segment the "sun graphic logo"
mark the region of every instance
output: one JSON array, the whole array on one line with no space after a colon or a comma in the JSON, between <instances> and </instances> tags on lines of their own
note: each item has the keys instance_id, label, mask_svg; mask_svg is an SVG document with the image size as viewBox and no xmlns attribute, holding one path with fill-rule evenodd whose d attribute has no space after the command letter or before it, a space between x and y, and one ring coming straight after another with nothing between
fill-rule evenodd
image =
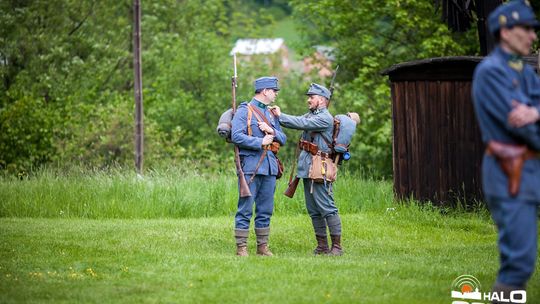
<instances>
[{"instance_id":1,"label":"sun graphic logo","mask_svg":"<svg viewBox=\"0 0 540 304\"><path fill-rule=\"evenodd\" d=\"M481 285L479 281L474 276L470 275L462 275L453 280L452 286L451 297L455 299L478 300L482 300L482 295L480 291ZM451 304L468 304L471 302L461 301L455 301Z\"/></svg>"}]
</instances>

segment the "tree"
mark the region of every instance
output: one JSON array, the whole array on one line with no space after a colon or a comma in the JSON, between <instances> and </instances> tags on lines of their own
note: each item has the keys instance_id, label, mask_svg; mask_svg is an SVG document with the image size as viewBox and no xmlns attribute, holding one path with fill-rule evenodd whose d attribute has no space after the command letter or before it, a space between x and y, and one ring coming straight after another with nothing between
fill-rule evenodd
<instances>
[{"instance_id":1,"label":"tree","mask_svg":"<svg viewBox=\"0 0 540 304\"><path fill-rule=\"evenodd\" d=\"M350 165L376 175L388 176L392 174L391 159L391 112L389 87L385 78L380 75L380 71L392 65L405 61L441 56L473 54L478 52L474 29L460 35L451 33L437 15L431 1L423 0L404 0L388 1L366 0L360 2L351 0L324 0L312 3L296 0L291 2L295 16L306 40L306 47L318 44L329 44L336 47L337 61L340 65L340 71L334 104L337 112L354 111L359 112L363 120L353 140L360 147L352 149L358 156L353 154Z\"/></svg>"},{"instance_id":2,"label":"tree","mask_svg":"<svg viewBox=\"0 0 540 304\"><path fill-rule=\"evenodd\" d=\"M46 1L0 1L0 75L2 79L0 96L0 169L23 170L51 162L105 167L115 164L131 164L133 160L132 95L133 80L132 63L132 1L94 1L54 0ZM214 133L215 123L220 114L229 104L230 48L236 37L256 37L264 35L263 26L272 22L272 18L244 5L240 0L225 1L221 0L187 1L166 0L162 1L144 1L142 9L142 38L145 78L145 147L146 155L145 162L148 166L179 161L187 158L208 161L208 167L214 167L224 154L223 143Z\"/></svg>"}]
</instances>

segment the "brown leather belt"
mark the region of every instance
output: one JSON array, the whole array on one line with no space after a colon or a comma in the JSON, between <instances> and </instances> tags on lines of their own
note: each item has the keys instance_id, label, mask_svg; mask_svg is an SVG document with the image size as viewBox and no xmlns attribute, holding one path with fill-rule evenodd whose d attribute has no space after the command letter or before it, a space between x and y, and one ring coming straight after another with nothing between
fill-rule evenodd
<instances>
[{"instance_id":1,"label":"brown leather belt","mask_svg":"<svg viewBox=\"0 0 540 304\"><path fill-rule=\"evenodd\" d=\"M325 158L332 158L332 154L330 153L323 152L319 150L317 145L313 143L308 141L300 140L299 143L299 148L313 155L317 155L317 154Z\"/></svg>"},{"instance_id":2,"label":"brown leather belt","mask_svg":"<svg viewBox=\"0 0 540 304\"><path fill-rule=\"evenodd\" d=\"M524 145L503 144L499 142L494 142L497 144L502 146L506 149L511 149L507 152L507 157L513 157L517 155L518 154L522 153L524 160L527 160L535 158L540 158L540 152L532 150L531 150ZM491 156L496 156L497 153L495 153L493 145L488 145L485 150L485 154Z\"/></svg>"},{"instance_id":3,"label":"brown leather belt","mask_svg":"<svg viewBox=\"0 0 540 304\"><path fill-rule=\"evenodd\" d=\"M318 148L317 145L308 141L302 140L300 140L298 144L300 149L301 149L314 155L318 152Z\"/></svg>"}]
</instances>

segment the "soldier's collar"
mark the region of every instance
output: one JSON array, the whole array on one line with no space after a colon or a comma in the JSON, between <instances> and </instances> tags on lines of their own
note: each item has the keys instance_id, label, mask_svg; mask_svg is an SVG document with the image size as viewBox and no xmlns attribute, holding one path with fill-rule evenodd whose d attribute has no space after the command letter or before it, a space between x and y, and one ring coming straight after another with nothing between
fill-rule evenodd
<instances>
[{"instance_id":1,"label":"soldier's collar","mask_svg":"<svg viewBox=\"0 0 540 304\"><path fill-rule=\"evenodd\" d=\"M266 105L260 101L254 98L253 97L253 101L252 99L253 104L262 109L266 109L267 107L267 105Z\"/></svg>"},{"instance_id":2,"label":"soldier's collar","mask_svg":"<svg viewBox=\"0 0 540 304\"><path fill-rule=\"evenodd\" d=\"M325 109L327 108L325 108L318 108L310 111L314 114L318 114L320 113Z\"/></svg>"},{"instance_id":3,"label":"soldier's collar","mask_svg":"<svg viewBox=\"0 0 540 304\"><path fill-rule=\"evenodd\" d=\"M523 60L520 58L516 59L510 59L508 62L509 67L519 72L521 72L523 69Z\"/></svg>"},{"instance_id":4,"label":"soldier's collar","mask_svg":"<svg viewBox=\"0 0 540 304\"><path fill-rule=\"evenodd\" d=\"M518 72L522 72L524 64L523 61L522 56L517 55L515 54L511 54L506 52L500 47L498 47L498 50L507 63L509 67Z\"/></svg>"}]
</instances>

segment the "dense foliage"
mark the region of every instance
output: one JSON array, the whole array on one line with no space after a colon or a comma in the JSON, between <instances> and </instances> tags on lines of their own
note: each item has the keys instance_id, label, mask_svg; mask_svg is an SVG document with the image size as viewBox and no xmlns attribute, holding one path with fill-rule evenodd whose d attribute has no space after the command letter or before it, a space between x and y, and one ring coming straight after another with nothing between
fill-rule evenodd
<instances>
[{"instance_id":1,"label":"dense foliage","mask_svg":"<svg viewBox=\"0 0 540 304\"><path fill-rule=\"evenodd\" d=\"M388 1L366 0L361 1L347 0L323 0L312 3L296 0L292 2L297 18L306 38L305 42L311 44L324 44L329 43L335 46L340 68L339 78L341 86L336 93L334 112L357 111L361 116L363 121L354 139L356 155L350 161L351 166L365 169L372 174L387 176L392 172L391 122L391 108L390 89L386 77L379 73L386 68L401 62L432 57L456 55L473 55L479 52L475 29L462 35L452 34L442 22L439 14L433 6L433 1L417 0L402 0Z\"/></svg>"},{"instance_id":2,"label":"dense foliage","mask_svg":"<svg viewBox=\"0 0 540 304\"><path fill-rule=\"evenodd\" d=\"M15 172L48 162L77 163L100 167L118 163L132 163L133 138L132 1L98 1L86 2L63 0L46 1L1 1L0 6L0 28L2 40L0 47L2 86L0 98L0 167ZM229 55L231 44L237 37L263 35L262 27L271 22L271 18L255 18L257 12L244 7L240 1L171 1L143 2L143 70L145 113L145 157L149 166L182 158L217 159L211 156L225 144L214 137L215 118L230 102L229 78L231 74Z\"/></svg>"},{"instance_id":3,"label":"dense foliage","mask_svg":"<svg viewBox=\"0 0 540 304\"><path fill-rule=\"evenodd\" d=\"M190 0L142 1L143 74L145 123L145 166L149 168L194 160L207 170L233 170L231 148L215 135L215 126L220 113L230 106L231 48L237 38L271 37L273 22L292 13L305 35L302 44L291 43L299 54L310 54L314 44L335 45L341 72L333 112L358 111L364 121L354 141L353 158L347 166L354 170L366 170L378 176L391 175L391 143L389 86L379 70L401 61L443 55L474 54L477 48L473 31L462 37L453 36L440 21L431 1L362 1L328 0L312 2L292 1ZM129 165L133 163L134 122L132 54L132 1L27 0L25 1L0 1L0 75L2 79L0 93L0 169L18 173L43 164L69 165L76 164L101 168L116 164ZM260 64L269 58L239 59L239 101L250 99L252 94L251 83L255 77L271 74L279 75L283 89L277 101L287 113L300 114L306 111L304 92L309 81L329 82L312 75L280 71L276 64ZM282 151L284 159L291 159L295 146L291 144ZM297 132L288 131L290 143L296 141Z\"/></svg>"}]
</instances>

